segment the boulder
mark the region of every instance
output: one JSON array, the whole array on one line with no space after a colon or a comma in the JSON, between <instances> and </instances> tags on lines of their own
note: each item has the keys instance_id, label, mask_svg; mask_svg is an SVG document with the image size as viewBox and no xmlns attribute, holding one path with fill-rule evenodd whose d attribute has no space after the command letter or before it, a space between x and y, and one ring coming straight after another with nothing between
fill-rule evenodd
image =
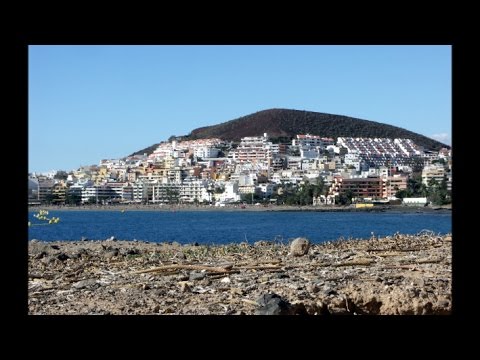
<instances>
[{"instance_id":1,"label":"boulder","mask_svg":"<svg viewBox=\"0 0 480 360\"><path fill-rule=\"evenodd\" d=\"M310 247L310 242L308 239L304 238L297 238L292 241L292 242L290 246L290 250L289 255L292 256L303 256L307 254Z\"/></svg>"}]
</instances>

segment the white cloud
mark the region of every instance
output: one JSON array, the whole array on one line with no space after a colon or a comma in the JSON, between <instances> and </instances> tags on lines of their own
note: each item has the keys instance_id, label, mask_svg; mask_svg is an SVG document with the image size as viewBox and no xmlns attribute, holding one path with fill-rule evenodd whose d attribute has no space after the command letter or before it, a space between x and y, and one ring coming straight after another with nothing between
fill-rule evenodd
<instances>
[{"instance_id":1,"label":"white cloud","mask_svg":"<svg viewBox=\"0 0 480 360\"><path fill-rule=\"evenodd\" d=\"M446 133L437 133L439 134L434 134L430 136L431 138L436 140L442 143L449 145L451 145L451 141L450 134Z\"/></svg>"}]
</instances>

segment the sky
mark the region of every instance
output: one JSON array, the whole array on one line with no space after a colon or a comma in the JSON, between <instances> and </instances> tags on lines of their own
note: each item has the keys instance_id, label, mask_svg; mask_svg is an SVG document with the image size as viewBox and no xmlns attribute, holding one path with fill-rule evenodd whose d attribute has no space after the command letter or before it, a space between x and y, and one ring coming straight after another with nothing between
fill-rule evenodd
<instances>
[{"instance_id":1,"label":"sky","mask_svg":"<svg viewBox=\"0 0 480 360\"><path fill-rule=\"evenodd\" d=\"M337 46L270 46L266 45L244 46L189 46L136 46L37 45L29 47L28 100L29 104L28 137L29 172L44 172L54 170L73 170L85 165L97 164L103 159L120 158L176 135L185 135L197 127L217 124L266 109L281 108L312 111L344 115L394 125L451 144L451 45Z\"/></svg>"}]
</instances>

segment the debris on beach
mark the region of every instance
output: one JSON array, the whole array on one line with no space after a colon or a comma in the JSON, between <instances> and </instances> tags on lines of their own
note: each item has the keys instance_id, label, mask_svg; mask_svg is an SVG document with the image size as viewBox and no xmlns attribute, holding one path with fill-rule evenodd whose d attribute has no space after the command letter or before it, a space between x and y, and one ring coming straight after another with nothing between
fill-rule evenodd
<instances>
[{"instance_id":1,"label":"debris on beach","mask_svg":"<svg viewBox=\"0 0 480 360\"><path fill-rule=\"evenodd\" d=\"M385 237L373 237L367 240L341 240L312 245L306 238L295 239L290 245L277 242L264 242L256 244L240 243L213 246L197 244L189 245L124 241L75 241L44 242L36 240L29 242L28 281L28 313L33 314L178 314L312 315L450 314L452 310L451 283L451 256L452 234L441 236L428 232L423 232L416 235L396 235Z\"/></svg>"}]
</instances>

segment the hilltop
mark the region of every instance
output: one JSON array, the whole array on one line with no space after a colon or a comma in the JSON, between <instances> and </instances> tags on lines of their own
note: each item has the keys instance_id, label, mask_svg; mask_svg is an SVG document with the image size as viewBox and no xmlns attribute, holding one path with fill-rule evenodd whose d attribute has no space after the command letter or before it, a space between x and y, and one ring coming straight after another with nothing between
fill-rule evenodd
<instances>
[{"instance_id":1,"label":"hilltop","mask_svg":"<svg viewBox=\"0 0 480 360\"><path fill-rule=\"evenodd\" d=\"M299 110L281 109L268 109L225 122L217 125L202 127L192 130L190 134L182 137L183 140L190 140L215 137L230 141L237 141L246 136L258 136L266 132L270 138L290 138L298 134L309 134L335 138L340 136L347 137L353 137L410 138L417 144L429 150L438 150L443 147L449 148L449 146L417 133L398 127L377 122L340 115ZM150 146L133 154L151 153L158 144Z\"/></svg>"}]
</instances>

